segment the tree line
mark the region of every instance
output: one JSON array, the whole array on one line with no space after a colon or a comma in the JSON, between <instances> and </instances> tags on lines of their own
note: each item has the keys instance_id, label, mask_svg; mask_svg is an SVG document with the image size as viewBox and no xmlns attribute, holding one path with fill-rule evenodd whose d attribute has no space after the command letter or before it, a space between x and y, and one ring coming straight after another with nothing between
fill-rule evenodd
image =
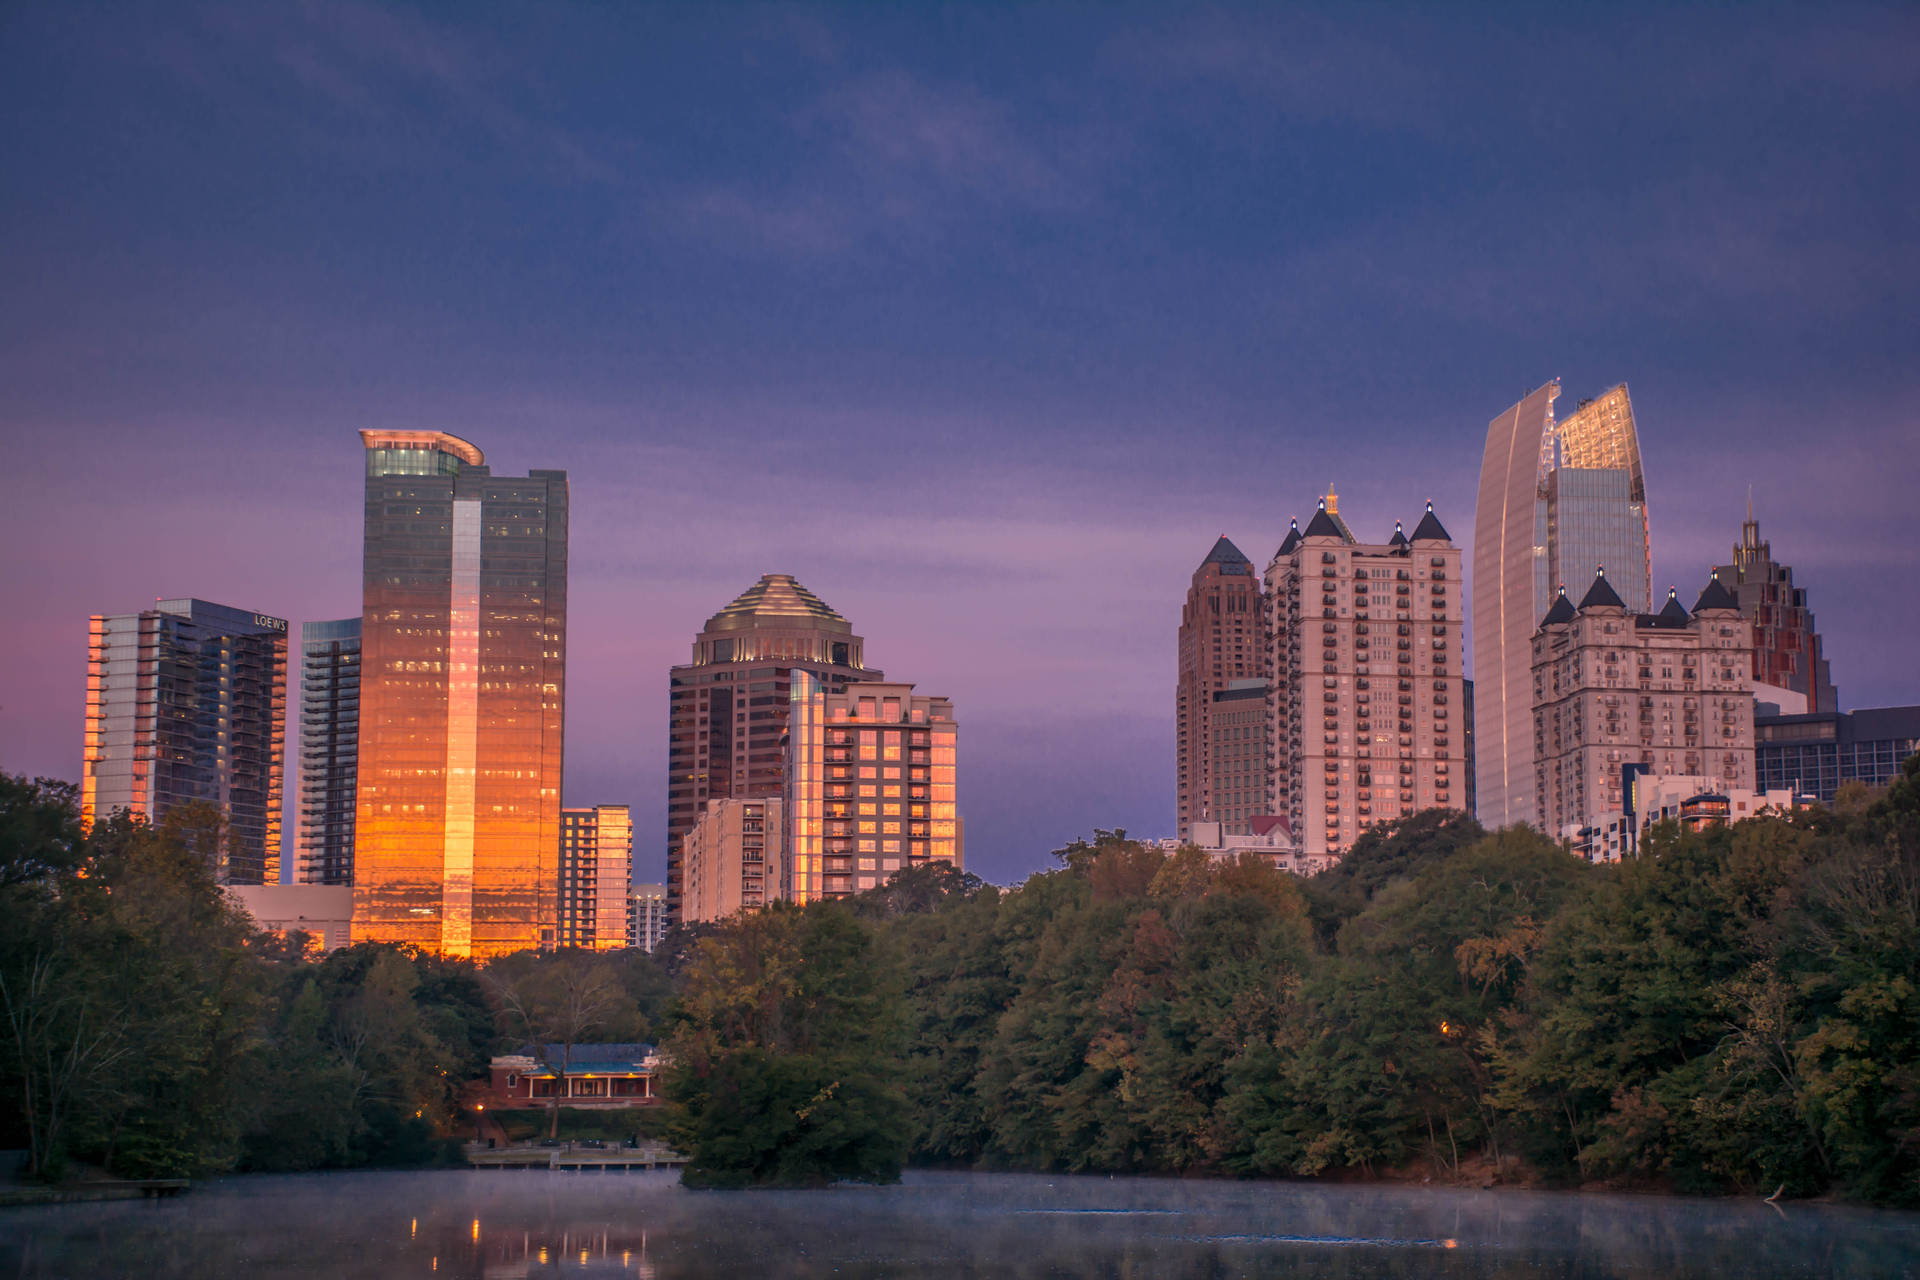
<instances>
[{"instance_id":1,"label":"tree line","mask_svg":"<svg viewBox=\"0 0 1920 1280\"><path fill-rule=\"evenodd\" d=\"M120 818L81 834L70 786L0 777L0 1086L15 1105L0 1121L0 1145L24 1147L47 1177L77 1160L131 1177L432 1162L463 1129L461 1087L485 1075L488 1055L527 1043L658 1040L669 1053L670 1132L693 1186L813 1185L843 1179L889 1182L905 1166L1292 1177L1401 1177L1793 1195L1837 1193L1873 1203L1920 1205L1920 756L1882 793L1850 788L1830 807L1695 832L1656 826L1628 862L1591 866L1523 827L1488 833L1462 813L1433 810L1373 829L1331 870L1303 881L1249 856L1222 863L1191 847L1170 853L1104 830L1055 852L1055 866L1005 890L942 866L914 868L856 899L799 907L786 904L673 934L658 953L517 955L484 966L365 943L316 959L300 942L258 933L213 882L197 849L207 814L151 825Z\"/></svg>"},{"instance_id":2,"label":"tree line","mask_svg":"<svg viewBox=\"0 0 1920 1280\"><path fill-rule=\"evenodd\" d=\"M1666 823L1647 833L1637 858L1592 866L1524 827L1489 833L1461 813L1432 810L1371 830L1334 869L1302 881L1249 857L1220 864L1192 847L1170 854L1109 831L1057 851L1058 868L1001 891L942 867L916 869L849 903L761 911L702 941L679 984L675 1086L689 1181L712 1186L890 1178L907 1162L969 1168L1274 1176L1376 1176L1803 1196L1834 1192L1877 1204L1920 1205L1920 756L1880 795L1851 787L1831 807L1692 832Z\"/></svg>"},{"instance_id":3,"label":"tree line","mask_svg":"<svg viewBox=\"0 0 1920 1280\"><path fill-rule=\"evenodd\" d=\"M55 1180L85 1165L134 1178L425 1164L457 1159L458 1136L474 1133L463 1092L487 1075L489 1056L533 1043L538 1054L594 1039L651 1040L662 1024L670 994L666 973L643 953L521 953L482 966L399 947L363 943L318 957L305 939L262 933L214 880L205 844L219 835L219 813L203 805L182 806L157 825L121 815L82 832L72 785L0 775L0 1088L12 1104L0 1112L0 1147L26 1150L30 1173Z\"/></svg>"}]
</instances>

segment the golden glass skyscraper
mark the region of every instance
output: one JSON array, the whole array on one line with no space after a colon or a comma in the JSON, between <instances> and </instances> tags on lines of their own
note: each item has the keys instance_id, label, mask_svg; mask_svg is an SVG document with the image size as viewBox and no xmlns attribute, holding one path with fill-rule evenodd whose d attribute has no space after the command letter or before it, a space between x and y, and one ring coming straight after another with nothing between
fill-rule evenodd
<instances>
[{"instance_id":1,"label":"golden glass skyscraper","mask_svg":"<svg viewBox=\"0 0 1920 1280\"><path fill-rule=\"evenodd\" d=\"M1651 613L1650 542L1645 484L1632 405L1624 383L1580 405L1574 413L1556 423L1552 409L1561 389L1557 379L1535 390L1489 423L1478 496L1473 557L1472 605L1477 817L1489 828L1536 820L1532 638L1562 584L1588 583L1601 567L1630 610Z\"/></svg>"},{"instance_id":2,"label":"golden glass skyscraper","mask_svg":"<svg viewBox=\"0 0 1920 1280\"><path fill-rule=\"evenodd\" d=\"M452 955L483 957L555 943L566 642L568 487L564 471L532 471L526 478L493 477L480 450L456 436L432 431L362 431L367 467L353 934L355 940L401 942Z\"/></svg>"}]
</instances>

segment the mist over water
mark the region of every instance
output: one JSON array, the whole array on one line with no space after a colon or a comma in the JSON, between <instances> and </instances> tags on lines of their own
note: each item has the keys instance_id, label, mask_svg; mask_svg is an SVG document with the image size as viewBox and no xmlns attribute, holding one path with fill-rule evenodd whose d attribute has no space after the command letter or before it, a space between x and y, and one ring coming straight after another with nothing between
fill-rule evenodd
<instances>
[{"instance_id":1,"label":"mist over water","mask_svg":"<svg viewBox=\"0 0 1920 1280\"><path fill-rule=\"evenodd\" d=\"M1920 1214L1740 1201L1387 1187L933 1173L910 1174L903 1186L802 1192L690 1192L678 1187L675 1173L435 1172L249 1176L204 1186L179 1199L16 1209L0 1217L0 1274L9 1277L222 1277L272 1278L633 1276L646 1278L1089 1277L1520 1277L1920 1276Z\"/></svg>"}]
</instances>

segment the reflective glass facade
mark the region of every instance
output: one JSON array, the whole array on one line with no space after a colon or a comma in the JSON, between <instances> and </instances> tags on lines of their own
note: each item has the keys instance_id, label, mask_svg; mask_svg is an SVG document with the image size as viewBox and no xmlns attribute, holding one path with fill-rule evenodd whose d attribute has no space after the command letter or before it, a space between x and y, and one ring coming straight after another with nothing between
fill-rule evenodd
<instances>
[{"instance_id":1,"label":"reflective glass facade","mask_svg":"<svg viewBox=\"0 0 1920 1280\"><path fill-rule=\"evenodd\" d=\"M680 921L684 894L683 841L709 800L781 796L784 783L783 737L787 729L791 672L809 671L830 690L843 689L850 681L882 679L884 673L864 667L864 643L847 621L788 574L769 574L760 579L708 621L693 643L691 663L670 670L668 804L667 907L671 921Z\"/></svg>"},{"instance_id":2,"label":"reflective glass facade","mask_svg":"<svg viewBox=\"0 0 1920 1280\"><path fill-rule=\"evenodd\" d=\"M1537 812L1532 705L1531 639L1561 584L1587 583L1602 564L1629 611L1651 611L1650 548L1645 483L1630 395L1621 383L1556 422L1553 409L1561 387L1557 380L1541 386L1489 423L1477 501L1472 578L1473 675L1476 701L1475 753L1477 817L1490 828L1535 820Z\"/></svg>"},{"instance_id":3,"label":"reflective glass facade","mask_svg":"<svg viewBox=\"0 0 1920 1280\"><path fill-rule=\"evenodd\" d=\"M1632 499L1630 474L1622 469L1588 469L1560 467L1548 474L1537 510L1536 543L1546 554L1536 557L1535 601L1543 617L1563 582L1578 590L1604 567L1607 578L1632 611L1650 611L1651 588L1647 558L1648 549L1644 503Z\"/></svg>"},{"instance_id":4,"label":"reflective glass facade","mask_svg":"<svg viewBox=\"0 0 1920 1280\"><path fill-rule=\"evenodd\" d=\"M914 696L910 683L857 683L835 693L806 671L794 671L786 762L786 898L801 902L846 896L880 885L897 870L938 860L962 867L961 829L956 807L957 728L949 699Z\"/></svg>"},{"instance_id":5,"label":"reflective glass facade","mask_svg":"<svg viewBox=\"0 0 1920 1280\"><path fill-rule=\"evenodd\" d=\"M215 875L224 883L257 884L279 881L288 624L282 619L194 599L174 599L137 614L95 615L89 623L89 654L82 783L82 817L88 825L124 809L158 823L178 804L202 800L219 808L228 820L224 845L213 854Z\"/></svg>"},{"instance_id":6,"label":"reflective glass facade","mask_svg":"<svg viewBox=\"0 0 1920 1280\"><path fill-rule=\"evenodd\" d=\"M360 690L361 618L303 624L301 631L301 689L298 740L299 762L299 791L296 809L297 880L302 883L341 885L352 884Z\"/></svg>"},{"instance_id":7,"label":"reflective glass facade","mask_svg":"<svg viewBox=\"0 0 1920 1280\"><path fill-rule=\"evenodd\" d=\"M562 809L559 863L559 946L603 950L629 946L629 905L632 889L632 823L628 805L604 805L591 808Z\"/></svg>"},{"instance_id":8,"label":"reflective glass facade","mask_svg":"<svg viewBox=\"0 0 1920 1280\"><path fill-rule=\"evenodd\" d=\"M360 732L354 867L356 940L402 942L449 954L481 957L552 944L556 941L566 639L568 488L564 471L533 471L526 478L493 477L476 447L442 432L369 432L366 500Z\"/></svg>"},{"instance_id":9,"label":"reflective glass facade","mask_svg":"<svg viewBox=\"0 0 1920 1280\"><path fill-rule=\"evenodd\" d=\"M1757 785L1763 789L1786 789L1830 803L1842 782L1857 782L1870 786L1885 786L1920 747L1920 706L1861 709L1850 714L1832 713L1755 717Z\"/></svg>"}]
</instances>

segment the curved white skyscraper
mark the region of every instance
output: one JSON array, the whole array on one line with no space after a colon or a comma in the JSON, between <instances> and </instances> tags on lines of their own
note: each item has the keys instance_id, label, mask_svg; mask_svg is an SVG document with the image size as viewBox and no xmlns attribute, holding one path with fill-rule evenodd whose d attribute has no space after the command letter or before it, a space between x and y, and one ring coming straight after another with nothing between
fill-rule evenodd
<instances>
[{"instance_id":1,"label":"curved white skyscraper","mask_svg":"<svg viewBox=\"0 0 1920 1280\"><path fill-rule=\"evenodd\" d=\"M1651 613L1650 543L1644 475L1630 398L1625 383L1581 404L1574 413L1556 423L1552 410L1561 388L1557 379L1535 390L1489 423L1476 511L1472 585L1477 817L1490 828L1535 820L1537 784L1532 721L1531 639L1561 583L1587 583L1601 566L1630 610Z\"/></svg>"}]
</instances>

